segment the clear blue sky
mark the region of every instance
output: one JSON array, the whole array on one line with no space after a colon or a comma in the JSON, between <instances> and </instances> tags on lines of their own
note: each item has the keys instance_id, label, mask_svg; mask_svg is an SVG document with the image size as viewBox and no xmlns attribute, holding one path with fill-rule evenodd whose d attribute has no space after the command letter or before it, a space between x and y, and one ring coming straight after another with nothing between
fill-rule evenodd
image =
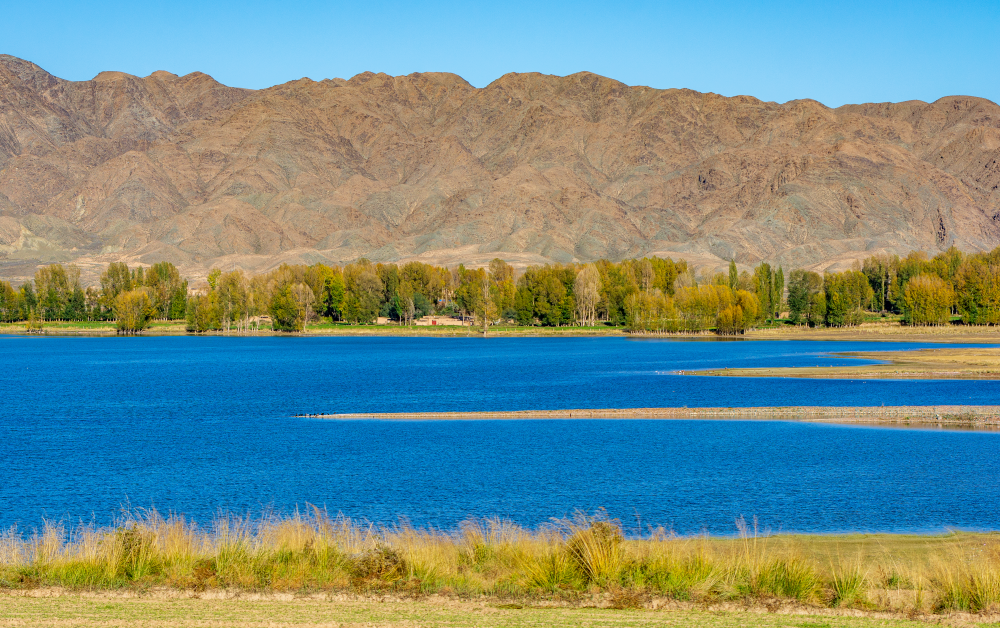
<instances>
[{"instance_id":1,"label":"clear blue sky","mask_svg":"<svg viewBox=\"0 0 1000 628\"><path fill-rule=\"evenodd\" d=\"M832 106L856 102L930 100L953 94L976 95L1000 102L1000 0L944 2L809 2L611 2L526 2L519 0L492 3L351 1L343 2L248 0L244 2L189 1L106 2L43 0L0 0L0 52L32 60L57 76L73 80L89 79L102 70L119 70L142 76L161 68L179 74L202 70L228 85L260 88L300 78L347 78L365 70L402 74L418 71L449 71L481 88L507 72L535 71L562 76L586 69L634 85L687 88L726 95L746 94L777 102L810 97Z\"/></svg>"}]
</instances>

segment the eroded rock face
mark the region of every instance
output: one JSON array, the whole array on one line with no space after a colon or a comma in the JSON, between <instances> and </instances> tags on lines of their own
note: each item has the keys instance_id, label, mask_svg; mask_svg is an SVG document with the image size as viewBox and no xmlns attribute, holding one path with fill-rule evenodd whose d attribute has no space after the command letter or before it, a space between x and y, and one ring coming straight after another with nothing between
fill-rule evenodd
<instances>
[{"instance_id":1,"label":"eroded rock face","mask_svg":"<svg viewBox=\"0 0 1000 628\"><path fill-rule=\"evenodd\" d=\"M966 250L991 249L1000 243L1000 106L982 99L958 96L937 101L851 105L832 110L810 100L771 104L750 98L630 86L589 73L562 77L512 73L479 90L455 75L430 73L396 77L373 73L319 82L304 79L258 91L229 88L200 73L179 77L162 71L143 78L107 71L86 82L66 82L23 60L0 55L0 273L17 281L45 261L77 261L86 274L114 259L150 262L169 260L194 276L214 265L262 270L284 262L417 259L437 263L478 263L499 256L515 263L584 261L658 254L712 266L734 258L745 265L765 260L791 267L837 267L877 252L939 251L954 245Z\"/></svg>"}]
</instances>

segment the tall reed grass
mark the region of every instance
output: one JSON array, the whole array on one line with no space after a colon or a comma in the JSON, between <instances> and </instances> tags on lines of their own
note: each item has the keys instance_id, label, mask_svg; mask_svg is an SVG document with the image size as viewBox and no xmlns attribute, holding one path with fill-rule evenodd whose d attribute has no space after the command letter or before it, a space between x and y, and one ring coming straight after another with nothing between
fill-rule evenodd
<instances>
[{"instance_id":1,"label":"tall reed grass","mask_svg":"<svg viewBox=\"0 0 1000 628\"><path fill-rule=\"evenodd\" d=\"M404 595L436 594L517 599L557 598L576 601L588 596L604 596L612 606L635 606L655 598L708 602L732 600L921 612L957 610L979 612L1000 609L1000 535L955 534L937 537L860 537L770 536L741 521L734 537L678 537L657 529L643 538L626 538L619 523L602 513L556 521L532 531L499 519L468 520L452 531L416 528L405 524L386 527L339 517L314 508L287 516L268 515L257 518L220 516L207 528L177 516L162 516L154 510L129 513L111 527L79 526L71 529L56 522L28 532L14 528L0 533L0 588L62 587L92 589L168 587L197 591L220 588L261 591L318 591L393 592ZM841 549L857 553L855 560L840 560Z\"/></svg>"}]
</instances>

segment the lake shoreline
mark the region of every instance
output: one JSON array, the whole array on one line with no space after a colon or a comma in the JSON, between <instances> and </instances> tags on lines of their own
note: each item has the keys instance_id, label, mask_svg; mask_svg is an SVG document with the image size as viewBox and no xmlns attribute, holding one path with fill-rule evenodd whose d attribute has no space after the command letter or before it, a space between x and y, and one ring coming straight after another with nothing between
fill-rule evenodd
<instances>
[{"instance_id":1,"label":"lake shoreline","mask_svg":"<svg viewBox=\"0 0 1000 628\"><path fill-rule=\"evenodd\" d=\"M329 413L297 414L296 418L332 420L473 421L479 420L594 419L735 420L770 420L877 425L1000 428L1000 406L888 406L866 407L804 406L776 407L696 407L605 409L528 410L514 411L420 412L370 413Z\"/></svg>"},{"instance_id":2,"label":"lake shoreline","mask_svg":"<svg viewBox=\"0 0 1000 628\"><path fill-rule=\"evenodd\" d=\"M790 340L953 343L965 344L1000 343L1000 326L976 326L954 325L931 327L912 327L891 323L869 323L847 328L815 328L788 325L750 330L740 336L719 335L709 331L657 333L653 332L630 332L620 327L492 327L485 336L476 327L458 326L338 325L323 324L298 332L278 332L267 329L242 334L216 331L199 334L187 331L182 321L158 322L137 336L272 337L376 337L483 338L524 338L555 337L559 338L608 337L663 340ZM40 332L26 332L23 323L0 323L0 334L24 336L83 337L114 337L118 335L113 322L97 323L50 323Z\"/></svg>"}]
</instances>

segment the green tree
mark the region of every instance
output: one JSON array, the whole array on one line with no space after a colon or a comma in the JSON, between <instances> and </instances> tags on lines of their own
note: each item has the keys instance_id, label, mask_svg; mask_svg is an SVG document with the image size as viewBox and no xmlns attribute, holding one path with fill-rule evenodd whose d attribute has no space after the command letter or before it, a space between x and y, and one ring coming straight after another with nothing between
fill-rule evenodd
<instances>
[{"instance_id":1,"label":"green tree","mask_svg":"<svg viewBox=\"0 0 1000 628\"><path fill-rule=\"evenodd\" d=\"M112 262L102 274L100 281L101 287L101 307L104 314L112 315L113 304L118 295L122 293L133 289L132 275L126 263L120 262Z\"/></svg>"},{"instance_id":2,"label":"green tree","mask_svg":"<svg viewBox=\"0 0 1000 628\"><path fill-rule=\"evenodd\" d=\"M542 267L529 267L519 281L520 298L515 292L515 307L524 306L529 300L532 306L531 319L544 326L556 326L573 323L576 307L572 289L576 276L575 268L546 265ZM524 318L523 314L519 313L518 318Z\"/></svg>"},{"instance_id":3,"label":"green tree","mask_svg":"<svg viewBox=\"0 0 1000 628\"><path fill-rule=\"evenodd\" d=\"M342 316L342 310L345 292L343 276L340 272L325 281L322 301L325 314L333 319L340 319Z\"/></svg>"},{"instance_id":4,"label":"green tree","mask_svg":"<svg viewBox=\"0 0 1000 628\"><path fill-rule=\"evenodd\" d=\"M344 270L345 291L344 308L344 318L351 322L363 324L371 324L375 322L381 307L381 300L384 293L384 287L372 263L364 258L355 263L347 265Z\"/></svg>"},{"instance_id":5,"label":"green tree","mask_svg":"<svg viewBox=\"0 0 1000 628\"><path fill-rule=\"evenodd\" d=\"M19 318L25 320L34 315L38 304L37 298L30 282L26 282L20 286L20 301L22 305L22 311Z\"/></svg>"},{"instance_id":6,"label":"green tree","mask_svg":"<svg viewBox=\"0 0 1000 628\"><path fill-rule=\"evenodd\" d=\"M328 317L332 320L339 320L343 318L343 307L345 292L343 272L338 269L330 269L330 272L324 274L322 280L322 286L317 303L318 313L322 316Z\"/></svg>"},{"instance_id":7,"label":"green tree","mask_svg":"<svg viewBox=\"0 0 1000 628\"><path fill-rule=\"evenodd\" d=\"M772 303L771 305L773 314L773 318L779 318L782 311L784 297L785 281L783 269L780 266L773 276Z\"/></svg>"},{"instance_id":8,"label":"green tree","mask_svg":"<svg viewBox=\"0 0 1000 628\"><path fill-rule=\"evenodd\" d=\"M219 319L223 330L228 333L235 324L237 332L243 332L247 329L251 315L249 286L250 282L242 270L238 269L229 272L220 274L215 281L216 287L213 291L216 295L219 311Z\"/></svg>"},{"instance_id":9,"label":"green tree","mask_svg":"<svg viewBox=\"0 0 1000 628\"><path fill-rule=\"evenodd\" d=\"M88 314L85 294L78 283L77 283L69 297L66 305L65 314L65 319L73 321L80 321L88 319Z\"/></svg>"},{"instance_id":10,"label":"green tree","mask_svg":"<svg viewBox=\"0 0 1000 628\"><path fill-rule=\"evenodd\" d=\"M222 327L217 291L211 291L206 295L196 295L188 300L186 316L187 330L202 334L207 331L218 330Z\"/></svg>"},{"instance_id":11,"label":"green tree","mask_svg":"<svg viewBox=\"0 0 1000 628\"><path fill-rule=\"evenodd\" d=\"M214 291L218 287L218 282L222 275L222 271L218 268L214 268L210 270L207 276L207 282L208 282L210 291Z\"/></svg>"},{"instance_id":12,"label":"green tree","mask_svg":"<svg viewBox=\"0 0 1000 628\"><path fill-rule=\"evenodd\" d=\"M64 267L60 264L53 264L37 269L35 276L35 290L39 300L38 315L47 320L59 320L67 318L67 308L74 291L80 288L79 283L79 269L74 266Z\"/></svg>"},{"instance_id":13,"label":"green tree","mask_svg":"<svg viewBox=\"0 0 1000 628\"><path fill-rule=\"evenodd\" d=\"M800 324L804 323L814 326L824 320L826 308L826 301L823 289L823 278L818 273L796 269L791 272L788 287L788 302L790 321L794 324Z\"/></svg>"},{"instance_id":14,"label":"green tree","mask_svg":"<svg viewBox=\"0 0 1000 628\"><path fill-rule=\"evenodd\" d=\"M148 288L155 312L155 318L167 320L183 318L186 310L187 288L187 282L182 279L178 270L172 263L163 261L152 265L145 274L145 284Z\"/></svg>"},{"instance_id":15,"label":"green tree","mask_svg":"<svg viewBox=\"0 0 1000 628\"><path fill-rule=\"evenodd\" d=\"M956 299L958 310L965 324L986 324L993 325L1000 324L1000 264L990 262L987 256L977 255L965 260L956 271L955 279Z\"/></svg>"},{"instance_id":16,"label":"green tree","mask_svg":"<svg viewBox=\"0 0 1000 628\"><path fill-rule=\"evenodd\" d=\"M862 321L865 304L871 304L873 291L865 275L859 271L843 271L845 272L827 274L824 279L824 291L826 295L826 315L825 322L827 326L835 327L859 325Z\"/></svg>"},{"instance_id":17,"label":"green tree","mask_svg":"<svg viewBox=\"0 0 1000 628\"><path fill-rule=\"evenodd\" d=\"M769 321L773 320L775 307L775 297L774 292L775 284L771 267L767 262L762 262L755 268L753 276L754 291L758 299L763 317Z\"/></svg>"},{"instance_id":18,"label":"green tree","mask_svg":"<svg viewBox=\"0 0 1000 628\"><path fill-rule=\"evenodd\" d=\"M497 317L513 307L516 290L515 275L514 268L501 259L496 258L491 261L488 269L490 298Z\"/></svg>"},{"instance_id":19,"label":"green tree","mask_svg":"<svg viewBox=\"0 0 1000 628\"><path fill-rule=\"evenodd\" d=\"M274 294L270 303L269 311L274 329L280 331L297 331L301 330L300 308L293 292L291 284L284 284Z\"/></svg>"},{"instance_id":20,"label":"green tree","mask_svg":"<svg viewBox=\"0 0 1000 628\"><path fill-rule=\"evenodd\" d=\"M675 285L677 277L681 274L687 271L687 265L685 261L675 262L669 258L665 259L656 257L648 258L654 272L654 277L652 289L661 291L664 295L673 297L675 290Z\"/></svg>"},{"instance_id":21,"label":"green tree","mask_svg":"<svg viewBox=\"0 0 1000 628\"><path fill-rule=\"evenodd\" d=\"M597 304L598 317L602 317L612 325L622 325L626 323L625 302L628 296L639 289L637 280L630 266L615 264L607 260L600 260L594 264L601 276L601 298ZM672 285L668 293L673 294L675 289Z\"/></svg>"},{"instance_id":22,"label":"green tree","mask_svg":"<svg viewBox=\"0 0 1000 628\"><path fill-rule=\"evenodd\" d=\"M414 310L414 318L419 319L432 313L433 313L433 305L429 299L426 296L419 292L415 292L413 296Z\"/></svg>"},{"instance_id":23,"label":"green tree","mask_svg":"<svg viewBox=\"0 0 1000 628\"><path fill-rule=\"evenodd\" d=\"M0 319L4 322L13 322L21 319L22 313L22 301L20 293L13 288L7 281L0 281Z\"/></svg>"},{"instance_id":24,"label":"green tree","mask_svg":"<svg viewBox=\"0 0 1000 628\"><path fill-rule=\"evenodd\" d=\"M884 312L889 308L890 287L894 281L899 265L899 257L885 254L868 257L864 260L862 266L862 271L868 279L869 283L873 290L873 309Z\"/></svg>"},{"instance_id":25,"label":"green tree","mask_svg":"<svg viewBox=\"0 0 1000 628\"><path fill-rule=\"evenodd\" d=\"M455 292L454 301L463 315L470 314L476 317L486 309L484 305L484 298L488 293L484 291L484 285L488 285L488 275L484 269L465 269L463 265L459 267L459 284Z\"/></svg>"}]
</instances>

